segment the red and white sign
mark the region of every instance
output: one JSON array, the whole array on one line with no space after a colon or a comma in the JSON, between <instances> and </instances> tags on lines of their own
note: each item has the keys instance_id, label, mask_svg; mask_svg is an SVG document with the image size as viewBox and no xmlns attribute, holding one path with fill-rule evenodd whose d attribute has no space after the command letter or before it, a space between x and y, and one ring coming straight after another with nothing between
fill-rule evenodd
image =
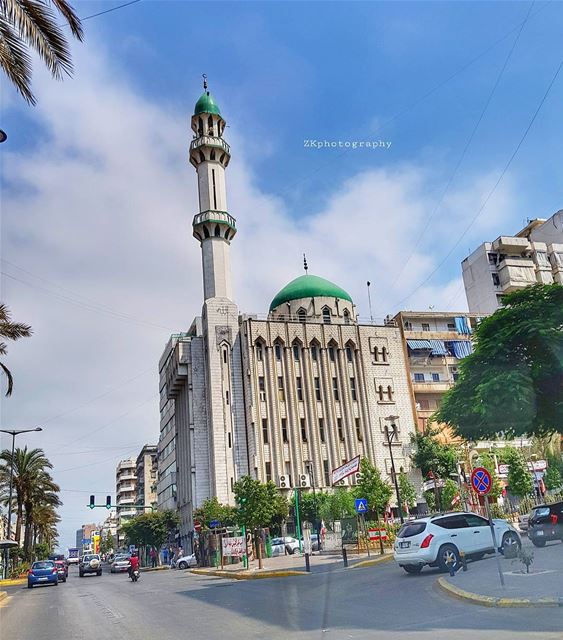
<instances>
[{"instance_id":1,"label":"red and white sign","mask_svg":"<svg viewBox=\"0 0 563 640\"><path fill-rule=\"evenodd\" d=\"M472 487L477 494L481 496L487 495L491 491L493 482L490 472L485 467L478 467L473 470L471 476L471 483Z\"/></svg>"},{"instance_id":2,"label":"red and white sign","mask_svg":"<svg viewBox=\"0 0 563 640\"><path fill-rule=\"evenodd\" d=\"M381 529L370 528L368 531L370 541L374 541L379 540L380 536L383 541L387 541L387 533L385 529Z\"/></svg>"},{"instance_id":3,"label":"red and white sign","mask_svg":"<svg viewBox=\"0 0 563 640\"><path fill-rule=\"evenodd\" d=\"M534 473L537 472L537 473L544 472L547 468L547 462L544 460L538 460L536 461L528 461L527 466L529 471ZM498 475L501 477L507 477L509 470L509 464L498 464Z\"/></svg>"},{"instance_id":4,"label":"red and white sign","mask_svg":"<svg viewBox=\"0 0 563 640\"><path fill-rule=\"evenodd\" d=\"M222 538L222 550L223 556L242 557L244 552L244 536L235 536L235 537Z\"/></svg>"},{"instance_id":5,"label":"red and white sign","mask_svg":"<svg viewBox=\"0 0 563 640\"><path fill-rule=\"evenodd\" d=\"M343 479L353 474L358 472L360 465L360 457L359 455L337 468L332 471L332 485L335 485Z\"/></svg>"}]
</instances>

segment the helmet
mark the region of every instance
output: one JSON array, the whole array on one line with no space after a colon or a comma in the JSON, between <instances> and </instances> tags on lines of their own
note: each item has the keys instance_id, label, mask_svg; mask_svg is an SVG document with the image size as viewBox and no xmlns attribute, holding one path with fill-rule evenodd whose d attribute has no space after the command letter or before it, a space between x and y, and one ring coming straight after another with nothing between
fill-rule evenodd
<instances>
[{"instance_id":1,"label":"helmet","mask_svg":"<svg viewBox=\"0 0 563 640\"><path fill-rule=\"evenodd\" d=\"M132 551L131 556L132 557L137 557L138 553L137 551Z\"/></svg>"}]
</instances>

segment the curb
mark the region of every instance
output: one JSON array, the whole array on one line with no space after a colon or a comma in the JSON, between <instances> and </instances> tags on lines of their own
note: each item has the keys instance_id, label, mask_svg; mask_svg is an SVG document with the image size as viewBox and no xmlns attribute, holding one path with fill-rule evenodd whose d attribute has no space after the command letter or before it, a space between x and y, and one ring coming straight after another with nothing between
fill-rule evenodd
<instances>
[{"instance_id":1,"label":"curb","mask_svg":"<svg viewBox=\"0 0 563 640\"><path fill-rule=\"evenodd\" d=\"M168 566L160 565L162 566L152 567L141 567L140 570L142 572L150 572L157 571L168 570L171 568Z\"/></svg>"},{"instance_id":2,"label":"curb","mask_svg":"<svg viewBox=\"0 0 563 640\"><path fill-rule=\"evenodd\" d=\"M27 578L17 578L19 579L14 579L0 580L0 588L6 586L12 586L23 585L27 583Z\"/></svg>"},{"instance_id":3,"label":"curb","mask_svg":"<svg viewBox=\"0 0 563 640\"><path fill-rule=\"evenodd\" d=\"M231 578L237 580L248 580L286 577L300 575L307 575L305 571L285 570L276 571L274 570L258 572L248 572L245 570L238 571L224 570L210 570L201 568L199 569L191 569L190 573L207 576L214 576L227 578Z\"/></svg>"},{"instance_id":4,"label":"curb","mask_svg":"<svg viewBox=\"0 0 563 640\"><path fill-rule=\"evenodd\" d=\"M393 554L385 554L387 555L376 557L376 558L360 561L351 565L350 568L359 568L373 566L389 561L393 559Z\"/></svg>"},{"instance_id":5,"label":"curb","mask_svg":"<svg viewBox=\"0 0 563 640\"><path fill-rule=\"evenodd\" d=\"M449 583L444 577L439 577L436 583L441 590L448 595L457 599L477 605L496 608L539 607L558 607L563 606L563 599L546 597L548 598L529 599L527 598L504 598L480 595L459 588Z\"/></svg>"},{"instance_id":6,"label":"curb","mask_svg":"<svg viewBox=\"0 0 563 640\"><path fill-rule=\"evenodd\" d=\"M8 593L4 591L0 591L0 602L6 598L7 598Z\"/></svg>"}]
</instances>

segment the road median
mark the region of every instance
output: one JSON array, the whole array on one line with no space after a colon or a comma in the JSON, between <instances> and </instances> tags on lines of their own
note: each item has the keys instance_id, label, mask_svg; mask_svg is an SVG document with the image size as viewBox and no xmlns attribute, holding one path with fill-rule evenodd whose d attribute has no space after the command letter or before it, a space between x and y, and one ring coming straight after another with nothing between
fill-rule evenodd
<instances>
[{"instance_id":1,"label":"road median","mask_svg":"<svg viewBox=\"0 0 563 640\"><path fill-rule=\"evenodd\" d=\"M225 570L201 568L191 569L190 572L197 575L211 576L235 579L236 580L249 580L271 578L278 578L307 575L308 572L296 570L258 570L254 571L242 570Z\"/></svg>"},{"instance_id":2,"label":"road median","mask_svg":"<svg viewBox=\"0 0 563 640\"><path fill-rule=\"evenodd\" d=\"M393 555L390 553L382 555L376 557L358 561L350 564L349 568L358 568L374 566L382 563L387 562L393 559Z\"/></svg>"},{"instance_id":3,"label":"road median","mask_svg":"<svg viewBox=\"0 0 563 640\"><path fill-rule=\"evenodd\" d=\"M12 579L0 580L0 590L2 587L23 585L27 583L27 578L18 578L16 579Z\"/></svg>"}]
</instances>

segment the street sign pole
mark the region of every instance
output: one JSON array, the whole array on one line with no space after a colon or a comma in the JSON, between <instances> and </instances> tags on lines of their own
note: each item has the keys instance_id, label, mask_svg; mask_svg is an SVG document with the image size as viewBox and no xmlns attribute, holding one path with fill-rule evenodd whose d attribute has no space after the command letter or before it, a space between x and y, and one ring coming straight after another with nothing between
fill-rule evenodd
<instances>
[{"instance_id":1,"label":"street sign pole","mask_svg":"<svg viewBox=\"0 0 563 640\"><path fill-rule=\"evenodd\" d=\"M491 515L489 501L489 496L485 494L484 501L485 499L486 510L493 541L495 558L499 575L501 585L504 589L505 585L504 578L500 561L499 554L494 526Z\"/></svg>"},{"instance_id":2,"label":"street sign pole","mask_svg":"<svg viewBox=\"0 0 563 640\"><path fill-rule=\"evenodd\" d=\"M294 489L295 508L296 520L296 524L297 536L299 544L299 552L302 553L301 531L299 511L299 492L298 488Z\"/></svg>"}]
</instances>

